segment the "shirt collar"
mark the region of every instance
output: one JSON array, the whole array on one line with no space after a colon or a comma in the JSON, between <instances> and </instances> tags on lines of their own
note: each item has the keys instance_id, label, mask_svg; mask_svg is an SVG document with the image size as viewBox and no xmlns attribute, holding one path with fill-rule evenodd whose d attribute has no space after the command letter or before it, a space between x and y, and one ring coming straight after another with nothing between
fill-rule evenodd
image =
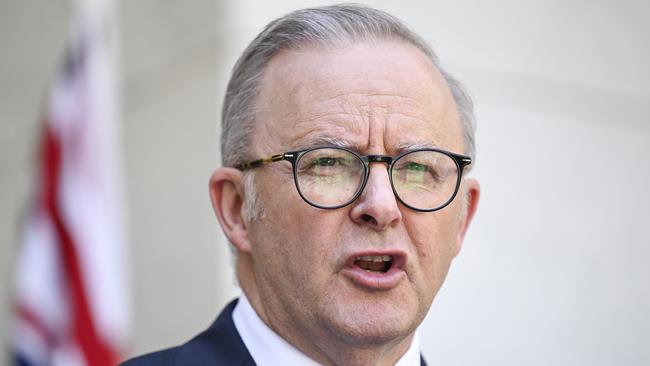
<instances>
[{"instance_id":1,"label":"shirt collar","mask_svg":"<svg viewBox=\"0 0 650 366\"><path fill-rule=\"evenodd\" d=\"M243 292L232 314L235 326L251 356L258 366L279 366L287 365L318 366L319 364L300 351L277 334L262 321L250 304ZM406 353L402 356L395 366L420 366L419 339L418 332L416 331L410 346Z\"/></svg>"}]
</instances>

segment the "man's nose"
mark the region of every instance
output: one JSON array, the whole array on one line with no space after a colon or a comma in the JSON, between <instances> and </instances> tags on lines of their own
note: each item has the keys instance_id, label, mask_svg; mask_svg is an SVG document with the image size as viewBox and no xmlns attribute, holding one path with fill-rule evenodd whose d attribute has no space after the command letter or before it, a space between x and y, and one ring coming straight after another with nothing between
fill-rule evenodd
<instances>
[{"instance_id":1,"label":"man's nose","mask_svg":"<svg viewBox=\"0 0 650 366\"><path fill-rule=\"evenodd\" d=\"M362 194L354 203L351 212L352 219L359 224L366 225L377 231L384 230L395 225L401 221L402 217L398 202L393 192L388 174L387 165L380 163L371 163L369 167L370 171L367 183Z\"/></svg>"}]
</instances>

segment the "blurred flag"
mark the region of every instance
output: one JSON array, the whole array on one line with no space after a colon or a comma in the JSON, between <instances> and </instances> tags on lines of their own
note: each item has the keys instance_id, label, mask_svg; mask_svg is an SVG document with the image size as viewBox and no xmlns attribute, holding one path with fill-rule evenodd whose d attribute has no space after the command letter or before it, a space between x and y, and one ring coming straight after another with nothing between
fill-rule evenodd
<instances>
[{"instance_id":1,"label":"blurred flag","mask_svg":"<svg viewBox=\"0 0 650 366\"><path fill-rule=\"evenodd\" d=\"M16 266L16 290L12 336L12 351L16 365L98 365L114 365L120 360L120 353L127 341L129 320L125 234L122 222L123 217L118 136L118 111L113 48L115 37L112 25L112 4L107 0L75 1L76 16L71 40L64 64L49 90L43 117L43 130L33 199L29 208L20 252Z\"/></svg>"}]
</instances>

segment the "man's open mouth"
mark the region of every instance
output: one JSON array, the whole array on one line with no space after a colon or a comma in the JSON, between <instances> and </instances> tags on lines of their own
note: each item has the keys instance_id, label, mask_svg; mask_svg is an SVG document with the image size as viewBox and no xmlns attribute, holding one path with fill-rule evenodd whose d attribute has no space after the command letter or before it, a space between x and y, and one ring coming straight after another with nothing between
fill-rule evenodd
<instances>
[{"instance_id":1,"label":"man's open mouth","mask_svg":"<svg viewBox=\"0 0 650 366\"><path fill-rule=\"evenodd\" d=\"M352 253L347 259L345 268L341 272L354 284L367 290L378 291L386 291L395 288L406 276L406 269L407 257L405 252L399 249L392 249L360 251L356 253Z\"/></svg>"},{"instance_id":2,"label":"man's open mouth","mask_svg":"<svg viewBox=\"0 0 650 366\"><path fill-rule=\"evenodd\" d=\"M380 256L360 256L355 259L354 264L355 265L368 272L381 273L386 273L391 268L393 260L392 261L392 256L386 255Z\"/></svg>"}]
</instances>

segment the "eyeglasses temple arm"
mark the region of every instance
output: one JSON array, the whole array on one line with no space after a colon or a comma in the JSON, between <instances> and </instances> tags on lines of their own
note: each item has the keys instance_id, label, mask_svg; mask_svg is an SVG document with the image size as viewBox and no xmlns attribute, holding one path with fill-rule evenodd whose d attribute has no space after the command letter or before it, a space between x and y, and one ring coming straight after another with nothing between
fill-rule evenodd
<instances>
[{"instance_id":1,"label":"eyeglasses temple arm","mask_svg":"<svg viewBox=\"0 0 650 366\"><path fill-rule=\"evenodd\" d=\"M256 168L269 163L277 161L284 160L286 154L277 154L269 157L264 158L244 163L236 165L235 164L235 168L241 170L246 170Z\"/></svg>"}]
</instances>

